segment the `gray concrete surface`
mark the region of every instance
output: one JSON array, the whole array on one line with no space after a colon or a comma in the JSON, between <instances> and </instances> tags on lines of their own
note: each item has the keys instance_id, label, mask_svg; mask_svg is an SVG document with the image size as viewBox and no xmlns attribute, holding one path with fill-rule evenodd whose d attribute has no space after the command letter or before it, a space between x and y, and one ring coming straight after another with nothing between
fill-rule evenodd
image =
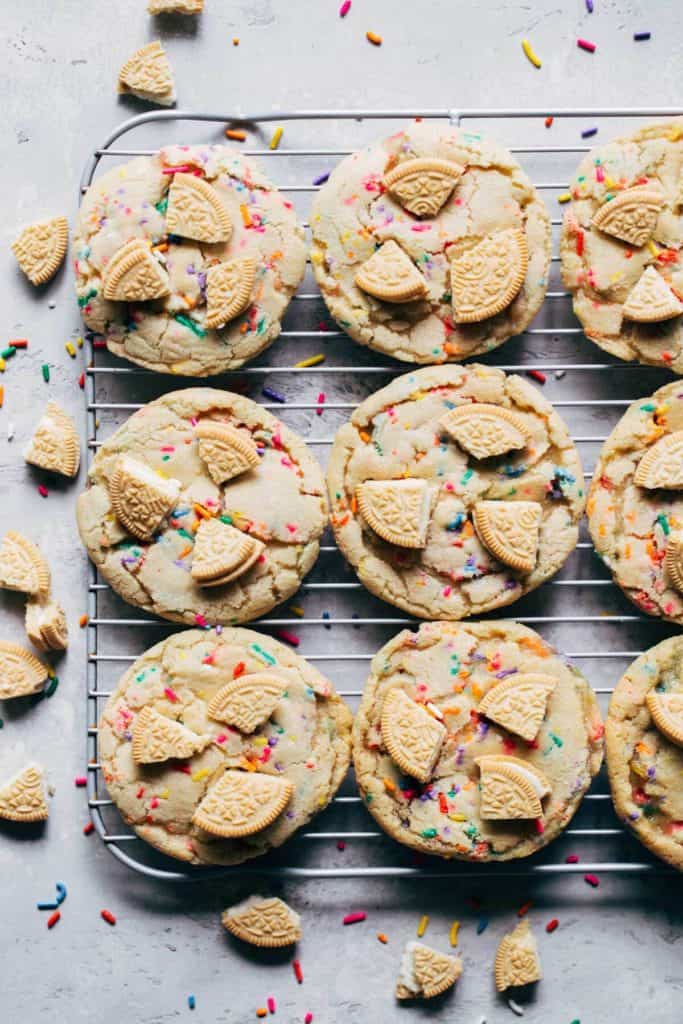
<instances>
[{"instance_id":1,"label":"gray concrete surface","mask_svg":"<svg viewBox=\"0 0 683 1024\"><path fill-rule=\"evenodd\" d=\"M45 400L55 397L85 423L78 381L87 353L70 360L63 343L80 332L68 267L48 288L35 291L17 273L8 246L21 223L56 212L74 213L78 177L87 154L117 122L145 107L115 98L116 69L131 50L158 35L168 46L183 108L241 111L313 107L616 106L673 104L681 100L680 48L683 10L678 2L597 1L590 17L582 1L533 3L355 0L346 21L337 19L338 0L281 3L208 0L200 22L149 19L143 0L90 4L25 0L4 4L0 30L0 95L3 100L0 276L3 316L0 340L28 336L31 348L8 363L0 422L0 529L18 526L41 543L52 564L56 592L67 608L73 636L69 654L55 664L62 684L49 702L1 706L0 771L11 771L32 755L45 762L54 791L51 819L42 835L0 827L2 1021L8 1024L191 1020L232 1024L253 1019L270 994L276 998L278 1019L299 1023L310 1010L317 1024L442 1020L504 1022L514 1014L492 991L491 963L497 941L524 900L533 899L532 919L539 929L545 980L522 1002L528 1022L664 1024L679 1020L682 985L680 887L676 878L601 874L597 891L577 877L393 882L377 880L289 883L282 890L303 915L305 936L299 953L306 979L301 987L294 980L289 956L256 955L225 938L217 916L234 892L250 888L227 880L178 886L152 881L119 865L96 837L81 835L87 816L85 795L72 784L85 762L85 635L76 624L85 607L86 567L72 517L79 484L50 484L46 501L36 493L41 477L25 467L20 452ZM426 939L445 949L450 922L459 918L465 973L454 995L432 1007L396 1009L391 993L401 948L424 912L431 916ZM543 631L568 650L639 649L663 633L598 624L591 629L553 627ZM623 372L595 379L575 374L547 382L547 395L560 399L577 394L647 394L664 376ZM285 861L321 864L411 863L395 846L351 841L342 854L328 841L308 853L286 852ZM584 339L544 337L510 343L495 358L512 362L526 355L582 362L602 358ZM576 851L584 858L644 859L635 842L567 839L547 856L555 862ZM329 651L354 640L368 652L392 631L325 633L303 629L302 653ZM50 933L34 903L50 897L57 879L69 887L60 922ZM22 641L22 602L3 592L0 635ZM546 588L526 609L577 610L577 591ZM586 589L578 594L582 609L629 611L616 593ZM625 662L593 660L582 664L595 686L612 686ZM294 415L287 421L316 438L332 432L340 418ZM115 631L101 640L108 650L141 650L142 633ZM565 571L564 577L602 575L584 551ZM373 361L350 344L331 343L329 359ZM614 825L606 806L586 810L581 825ZM521 37L530 37L544 65L535 72L520 51ZM285 382L288 396L318 393L319 380ZM291 365L294 349L283 343L261 361ZM373 381L336 382L346 397L367 393ZM329 669L339 685L363 681L342 664ZM342 929L343 913L362 907L368 922ZM334 820L340 828L371 827L358 813ZM578 34L599 44L595 56L576 51ZM118 385L117 393L147 398L135 380ZM609 428L614 410L595 413L589 425ZM317 141L310 128L287 133L284 140ZM590 433L577 410L567 410L572 427ZM379 50L365 42L367 28L385 37ZM99 919L104 906L119 917L114 929ZM632 32L652 30L652 41L634 45ZM313 616L329 605L311 598L306 607ZM342 608L375 609L360 596ZM546 936L542 925L558 916L560 929ZM324 316L323 305L315 304L308 327ZM47 360L53 372L45 385L39 367ZM490 924L477 936L477 923L485 914ZM5 441L7 423L14 423L14 441ZM187 1007L189 993L197 996L194 1014ZM474 896L484 901L480 911L467 902ZM376 932L387 933L389 945L379 945ZM109 394L104 379L97 397Z\"/></svg>"}]
</instances>

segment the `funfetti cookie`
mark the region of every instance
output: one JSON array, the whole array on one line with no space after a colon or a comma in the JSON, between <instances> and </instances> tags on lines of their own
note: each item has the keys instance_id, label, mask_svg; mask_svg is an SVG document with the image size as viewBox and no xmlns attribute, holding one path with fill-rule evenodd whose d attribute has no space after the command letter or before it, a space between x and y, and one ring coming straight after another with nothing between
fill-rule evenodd
<instances>
[{"instance_id":1,"label":"funfetti cookie","mask_svg":"<svg viewBox=\"0 0 683 1024\"><path fill-rule=\"evenodd\" d=\"M105 705L99 725L99 750L105 784L123 817L141 837L166 854L192 864L237 864L280 846L332 800L348 769L352 715L326 678L287 647L270 637L243 628L178 632L142 655L126 672ZM288 915L278 903L274 906L239 906L226 911L225 926L246 941L265 946L290 944L299 938L298 918ZM253 718L243 719L245 701L261 709ZM276 679L280 690L274 696L272 685Z\"/></svg>"},{"instance_id":2,"label":"funfetti cookie","mask_svg":"<svg viewBox=\"0 0 683 1024\"><path fill-rule=\"evenodd\" d=\"M78 499L77 516L81 539L106 582L130 603L180 623L229 625L254 619L293 595L316 560L328 512L322 471L301 439L261 407L247 398L216 389L200 388L172 392L140 409L98 449L89 473L87 490Z\"/></svg>"},{"instance_id":3,"label":"funfetti cookie","mask_svg":"<svg viewBox=\"0 0 683 1024\"><path fill-rule=\"evenodd\" d=\"M563 421L535 387L519 376L506 376L502 370L478 365L423 368L397 378L361 403L335 437L327 473L332 525L339 548L373 594L420 618L458 619L507 605L557 573L576 544L585 499L581 461Z\"/></svg>"},{"instance_id":4,"label":"funfetti cookie","mask_svg":"<svg viewBox=\"0 0 683 1024\"><path fill-rule=\"evenodd\" d=\"M683 119L644 127L633 134L596 147L582 160L571 186L571 202L566 209L560 247L563 280L573 297L573 307L587 337L610 353L622 359L663 366L683 374L683 264L679 256L683 240L681 213L682 191L681 167L683 160Z\"/></svg>"},{"instance_id":5,"label":"funfetti cookie","mask_svg":"<svg viewBox=\"0 0 683 1024\"><path fill-rule=\"evenodd\" d=\"M424 853L477 862L506 860L530 856L560 834L571 819L601 764L604 732L595 695L579 671L528 628L513 622L492 620L478 623L424 622L416 633L405 630L390 641L375 655L354 724L353 754L356 777L363 803L382 828L397 841Z\"/></svg>"},{"instance_id":6,"label":"funfetti cookie","mask_svg":"<svg viewBox=\"0 0 683 1024\"><path fill-rule=\"evenodd\" d=\"M607 766L615 809L619 817L638 839L655 854L678 869L683 871L683 791L680 784L683 773L683 637L677 636L663 641L645 652L631 664L615 688L611 698L605 725Z\"/></svg>"},{"instance_id":7,"label":"funfetti cookie","mask_svg":"<svg viewBox=\"0 0 683 1024\"><path fill-rule=\"evenodd\" d=\"M193 376L205 376L238 368L277 339L286 309L304 274L306 263L304 234L291 204L252 161L226 146L169 146L150 157L140 157L97 178L84 197L74 233L73 252L78 302L87 327L104 338L110 351L155 371Z\"/></svg>"},{"instance_id":8,"label":"funfetti cookie","mask_svg":"<svg viewBox=\"0 0 683 1024\"><path fill-rule=\"evenodd\" d=\"M596 551L611 571L615 581L642 612L683 624L683 399L680 385L674 382L659 389L650 397L637 400L630 406L603 445L594 473L587 506L589 527Z\"/></svg>"},{"instance_id":9,"label":"funfetti cookie","mask_svg":"<svg viewBox=\"0 0 683 1024\"><path fill-rule=\"evenodd\" d=\"M476 134L449 126L417 123L342 160L313 201L311 264L329 311L341 327L358 342L407 362L441 363L487 352L527 327L543 303L551 254L550 221L545 206L521 167L505 148Z\"/></svg>"}]
</instances>

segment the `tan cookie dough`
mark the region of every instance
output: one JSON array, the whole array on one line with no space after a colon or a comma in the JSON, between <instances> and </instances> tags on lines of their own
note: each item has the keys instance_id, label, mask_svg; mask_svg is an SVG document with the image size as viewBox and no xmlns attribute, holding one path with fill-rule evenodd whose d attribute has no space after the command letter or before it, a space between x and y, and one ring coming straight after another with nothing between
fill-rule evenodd
<instances>
[{"instance_id":1,"label":"tan cookie dough","mask_svg":"<svg viewBox=\"0 0 683 1024\"><path fill-rule=\"evenodd\" d=\"M642 843L658 856L683 871L683 754L681 726L683 722L683 637L672 637L651 648L633 662L617 685L610 702L605 728L607 765L616 813ZM668 706L674 715L666 718L675 725L678 742L674 742L655 722L650 705L654 701L654 708ZM666 719L663 727L669 731Z\"/></svg>"},{"instance_id":2,"label":"tan cookie dough","mask_svg":"<svg viewBox=\"0 0 683 1024\"><path fill-rule=\"evenodd\" d=\"M99 177L84 196L75 232L73 249L78 301L87 327L104 337L111 352L156 371L193 376L205 376L238 368L278 338L284 313L304 274L306 258L303 231L290 204L252 162L225 146L190 147L170 145L151 157L140 157ZM228 241L206 242L170 234L166 222L169 191L178 174L195 172L216 194L231 226ZM103 298L103 278L112 259L132 239L149 245L163 285L157 285L162 297L138 302L115 301ZM247 308L218 329L205 329L207 277L210 268L235 259L255 261L255 275ZM163 173L178 167L178 173Z\"/></svg>"},{"instance_id":3,"label":"tan cookie dough","mask_svg":"<svg viewBox=\"0 0 683 1024\"><path fill-rule=\"evenodd\" d=\"M300 438L250 399L208 387L175 391L141 408L101 446L90 468L87 490L78 498L77 515L81 538L103 578L130 603L179 623L232 625L254 619L293 595L318 556L320 536L326 521L327 509L322 471ZM147 468L151 478L180 492L151 540L139 540L127 532L112 508L112 482L124 456ZM245 544L261 548L254 564L225 584L200 586L192 576L193 550L206 518L242 532ZM207 423L230 424L258 452L259 464L217 485L200 455L196 428Z\"/></svg>"},{"instance_id":4,"label":"tan cookie dough","mask_svg":"<svg viewBox=\"0 0 683 1024\"><path fill-rule=\"evenodd\" d=\"M333 317L354 340L406 362L441 363L487 352L525 329L539 310L545 294L551 251L550 221L544 205L525 173L507 150L493 142L456 128L417 123L342 160L314 200L311 215L312 245L311 260L320 289ZM476 322L459 322L451 287L451 262L454 255L502 232L519 231L528 259L521 286L501 311ZM418 216L405 207L386 183L405 160L428 159L454 164L462 172L445 196L444 203L435 215ZM412 281L421 285L412 301L384 302L358 287L355 278L362 266L384 242L399 246ZM491 292L500 298L501 279L489 265L485 273L497 282Z\"/></svg>"},{"instance_id":5,"label":"tan cookie dough","mask_svg":"<svg viewBox=\"0 0 683 1024\"><path fill-rule=\"evenodd\" d=\"M281 845L332 800L349 766L351 714L330 683L306 661L275 640L244 628L209 631L183 631L152 647L130 667L105 705L99 725L99 752L105 784L123 817L143 839L167 854L192 864L237 864ZM242 838L219 838L203 831L191 822L198 806L227 769L287 780L293 791L286 807L269 826ZM208 706L215 694L233 679L248 681L253 674L266 671L283 681L283 694L271 714L249 735L211 716ZM137 764L133 756L133 739L138 718L145 707L179 723L209 744L191 757L150 764Z\"/></svg>"},{"instance_id":6,"label":"tan cookie dough","mask_svg":"<svg viewBox=\"0 0 683 1024\"><path fill-rule=\"evenodd\" d=\"M575 546L584 503L584 483L579 457L563 421L536 388L518 376L506 376L502 370L476 365L424 368L395 379L390 385L364 400L335 438L327 475L334 530L339 547L370 592L418 617L456 620L509 604L556 573ZM412 548L383 540L363 516L357 489L367 481L396 481L406 479L426 487L429 517L425 538L416 537ZM442 418L455 408L477 409L477 402L493 407L520 427L527 439L524 447L477 459L463 445L473 446L474 427L469 423L459 434L460 443L441 425ZM533 529L521 529L521 539L529 542L530 571L501 563L480 539L487 531L473 521L482 507L488 519L494 517L496 501L502 511L517 514L514 503L527 502L525 511L540 517L536 547ZM486 438L500 439L500 429L510 425L494 415L494 428Z\"/></svg>"},{"instance_id":7,"label":"tan cookie dough","mask_svg":"<svg viewBox=\"0 0 683 1024\"><path fill-rule=\"evenodd\" d=\"M587 506L589 527L596 551L611 571L615 581L642 611L683 625L683 575L676 567L683 564L679 547L683 525L683 476L678 487L656 486L659 477L647 478L648 487L639 483L638 465L647 457L658 464L652 467L655 474L665 473L668 462L665 448L683 427L683 388L675 381L632 404L605 442L596 466ZM683 465L680 448L670 464L675 467Z\"/></svg>"},{"instance_id":8,"label":"tan cookie dough","mask_svg":"<svg viewBox=\"0 0 683 1024\"><path fill-rule=\"evenodd\" d=\"M595 695L581 673L530 629L507 620L476 623L424 623L416 633L402 631L376 654L353 728L353 753L356 776L364 803L379 825L399 842L425 853L472 861L496 861L529 856L557 837L568 824L602 762L603 728ZM399 689L444 725L444 736L429 780L424 785L399 770L385 747L381 713L387 696ZM538 819L483 820L479 759L488 756L521 760L524 771L541 772L549 787ZM539 673L558 681L547 701L544 717L534 741L526 741L477 712L480 701L500 682L514 679L516 674Z\"/></svg>"},{"instance_id":9,"label":"tan cookie dough","mask_svg":"<svg viewBox=\"0 0 683 1024\"><path fill-rule=\"evenodd\" d=\"M631 136L616 139L591 151L581 163L571 187L572 202L566 210L560 248L563 280L573 296L573 307L587 337L620 359L668 367L683 374L683 265L680 254L683 237L683 119L649 126ZM631 319L629 299L646 272L654 280L655 293L650 282L643 305L636 301L635 315L644 319ZM654 293L660 294L662 317L655 312Z\"/></svg>"}]
</instances>

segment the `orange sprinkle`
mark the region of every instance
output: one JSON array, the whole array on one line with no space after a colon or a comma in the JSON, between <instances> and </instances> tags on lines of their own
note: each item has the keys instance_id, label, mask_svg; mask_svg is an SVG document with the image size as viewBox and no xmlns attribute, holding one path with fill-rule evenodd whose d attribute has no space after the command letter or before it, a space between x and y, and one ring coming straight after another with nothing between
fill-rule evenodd
<instances>
[{"instance_id":1,"label":"orange sprinkle","mask_svg":"<svg viewBox=\"0 0 683 1024\"><path fill-rule=\"evenodd\" d=\"M242 130L230 129L226 129L225 134L226 138L236 141L242 142L246 140L246 132Z\"/></svg>"},{"instance_id":2,"label":"orange sprinkle","mask_svg":"<svg viewBox=\"0 0 683 1024\"><path fill-rule=\"evenodd\" d=\"M387 944L388 940L387 936L383 933L377 933L377 939L383 944Z\"/></svg>"},{"instance_id":3,"label":"orange sprinkle","mask_svg":"<svg viewBox=\"0 0 683 1024\"><path fill-rule=\"evenodd\" d=\"M242 218L244 226L248 228L252 226L252 220L250 216L248 208L245 204L240 204L240 211Z\"/></svg>"},{"instance_id":4,"label":"orange sprinkle","mask_svg":"<svg viewBox=\"0 0 683 1024\"><path fill-rule=\"evenodd\" d=\"M169 246L167 242L163 242L156 245L152 246L151 252L164 252L168 251Z\"/></svg>"},{"instance_id":5,"label":"orange sprinkle","mask_svg":"<svg viewBox=\"0 0 683 1024\"><path fill-rule=\"evenodd\" d=\"M84 628L87 625L89 620L87 615L85 614L84 614L80 616L79 620L79 624L80 628Z\"/></svg>"},{"instance_id":6,"label":"orange sprinkle","mask_svg":"<svg viewBox=\"0 0 683 1024\"><path fill-rule=\"evenodd\" d=\"M356 495L354 494L351 500L351 511L354 516L357 512L358 505Z\"/></svg>"},{"instance_id":7,"label":"orange sprinkle","mask_svg":"<svg viewBox=\"0 0 683 1024\"><path fill-rule=\"evenodd\" d=\"M523 637L518 640L519 644L527 647L541 657L549 657L550 652L541 640L533 637Z\"/></svg>"},{"instance_id":8,"label":"orange sprinkle","mask_svg":"<svg viewBox=\"0 0 683 1024\"><path fill-rule=\"evenodd\" d=\"M359 433L360 439L365 443L369 443L371 439L369 434L366 432L361 430Z\"/></svg>"},{"instance_id":9,"label":"orange sprinkle","mask_svg":"<svg viewBox=\"0 0 683 1024\"><path fill-rule=\"evenodd\" d=\"M371 31L366 31L366 39L372 44L376 46L381 46L383 41L381 36Z\"/></svg>"},{"instance_id":10,"label":"orange sprinkle","mask_svg":"<svg viewBox=\"0 0 683 1024\"><path fill-rule=\"evenodd\" d=\"M4 386L0 385L0 408L3 406L4 402Z\"/></svg>"},{"instance_id":11,"label":"orange sprinkle","mask_svg":"<svg viewBox=\"0 0 683 1024\"><path fill-rule=\"evenodd\" d=\"M193 509L195 514L204 519L208 519L212 518L212 513L202 505L198 503L193 503Z\"/></svg>"},{"instance_id":12,"label":"orange sprinkle","mask_svg":"<svg viewBox=\"0 0 683 1024\"><path fill-rule=\"evenodd\" d=\"M239 37L233 37L232 42L233 46L239 46L240 42L240 41Z\"/></svg>"},{"instance_id":13,"label":"orange sprinkle","mask_svg":"<svg viewBox=\"0 0 683 1024\"><path fill-rule=\"evenodd\" d=\"M387 791L391 792L395 792L397 787L393 781L389 778L385 777L383 781L384 786Z\"/></svg>"},{"instance_id":14,"label":"orange sprinkle","mask_svg":"<svg viewBox=\"0 0 683 1024\"><path fill-rule=\"evenodd\" d=\"M192 545L187 545L180 553L178 557L180 561L181 560L191 553L193 549Z\"/></svg>"}]
</instances>

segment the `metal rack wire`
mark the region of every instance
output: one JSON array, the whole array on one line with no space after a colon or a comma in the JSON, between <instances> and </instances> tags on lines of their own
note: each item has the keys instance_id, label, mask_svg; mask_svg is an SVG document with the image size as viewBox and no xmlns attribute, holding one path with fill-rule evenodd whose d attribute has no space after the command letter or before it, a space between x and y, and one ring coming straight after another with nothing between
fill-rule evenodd
<instances>
[{"instance_id":1,"label":"metal rack wire","mask_svg":"<svg viewBox=\"0 0 683 1024\"><path fill-rule=\"evenodd\" d=\"M513 373L535 370L548 375L546 393L568 421L581 454L591 461L625 406L659 386L671 375L637 365L602 361L603 353L585 340L572 315L570 297L559 281L557 245L560 220L555 203L588 146L576 143L580 120L591 120L606 136L627 132L646 119L678 116L678 109L645 109L304 111L246 115L159 111L143 114L120 125L88 159L81 180L81 195L94 179L101 164L152 153L182 126L181 142L220 141L225 123L244 123L261 144L241 151L262 161L269 175L292 200L304 224L314 178L348 153L413 118L459 124L475 131L482 125L519 157L552 210L553 249L550 286L544 307L531 328L483 360ZM88 802L95 828L108 849L122 862L150 877L178 881L229 873L287 878L362 877L455 878L489 873L486 865L413 865L406 852L373 827L350 783L318 820L319 831L305 831L287 844L284 852L241 868L191 870L157 854L124 825L106 794L99 763L97 723L102 705L114 687L119 672L174 627L138 614L114 595L90 565L88 594L87 697ZM280 338L255 364L207 383L246 392L256 399L270 378L294 396L285 402L262 402L302 434L323 462L336 430L363 397L409 368L360 348L338 329L329 328L324 304L309 273L289 309ZM561 575L512 607L508 614L540 631L584 669L603 705L625 666L643 650L664 636L668 627L635 613L613 585L585 534ZM318 564L296 598L307 605L302 617L282 607L253 625L264 630L294 629L302 633L301 654L333 677L339 693L356 705L372 653L398 629L416 624L371 596L354 580L330 536L322 545ZM624 833L613 815L606 780L602 776L587 795L571 827L544 852L513 867L495 866L495 874L546 876L575 871L642 873L657 868ZM88 468L101 441L149 398L197 382L168 377L126 364L95 348L85 381ZM268 149L266 131L272 122L285 125L288 148ZM326 348L325 364L301 370L292 365L309 354L312 346ZM581 864L564 863L567 843L581 842ZM325 388L324 416L314 396L322 383ZM555 117L552 134L543 125L548 113ZM114 146L125 135L125 147ZM602 685L607 670L610 685Z\"/></svg>"}]
</instances>

